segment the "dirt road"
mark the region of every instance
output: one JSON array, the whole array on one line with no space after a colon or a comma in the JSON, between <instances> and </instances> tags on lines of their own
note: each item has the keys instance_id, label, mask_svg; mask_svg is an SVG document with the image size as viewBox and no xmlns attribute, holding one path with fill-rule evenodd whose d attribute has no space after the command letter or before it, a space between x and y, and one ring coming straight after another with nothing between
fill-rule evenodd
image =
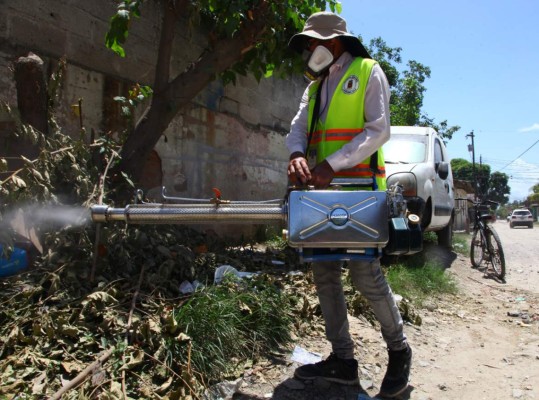
<instances>
[{"instance_id":1,"label":"dirt road","mask_svg":"<svg viewBox=\"0 0 539 400\"><path fill-rule=\"evenodd\" d=\"M423 321L421 326L406 325L405 331L414 352L410 389L400 398L414 400L447 399L539 399L539 264L537 257L539 238L539 227L510 229L506 221L498 221L494 225L500 236L505 252L508 270L505 284L489 278L481 271L471 268L468 257L434 247L424 249L429 257L437 259L448 268L446 272L453 274L461 290L458 296L431 299L425 309L420 311ZM242 400L267 398L280 399L357 399L359 394L375 397L385 370L387 355L379 331L364 320L350 317L353 335L357 343L357 357L360 363L361 388L345 388L320 382L305 386L291 379L297 364L290 361L289 355L255 367L247 372L239 393L233 398ZM321 331L319 337L300 340L300 344L304 349L327 356L330 350Z\"/></svg>"},{"instance_id":2,"label":"dirt road","mask_svg":"<svg viewBox=\"0 0 539 400\"><path fill-rule=\"evenodd\" d=\"M501 238L505 253L506 260L508 267L508 282L512 287L533 291L539 294L539 227L537 224L532 230L525 227L517 227L510 229L509 224L504 221L498 221L493 225Z\"/></svg>"},{"instance_id":3,"label":"dirt road","mask_svg":"<svg viewBox=\"0 0 539 400\"><path fill-rule=\"evenodd\" d=\"M507 268L506 284L501 284L491 279L485 279L483 273L470 267L469 259L460 255L451 265L450 271L456 277L461 288L461 294L453 304L440 303L434 311L426 314L422 328L408 330L411 343L415 343L416 352L412 381L414 387L408 398L415 399L503 399L510 398L533 399L539 397L539 280L539 264L537 260L537 246L539 242L539 229L511 228L505 221L498 221L494 225L501 239L505 252Z\"/></svg>"}]
</instances>

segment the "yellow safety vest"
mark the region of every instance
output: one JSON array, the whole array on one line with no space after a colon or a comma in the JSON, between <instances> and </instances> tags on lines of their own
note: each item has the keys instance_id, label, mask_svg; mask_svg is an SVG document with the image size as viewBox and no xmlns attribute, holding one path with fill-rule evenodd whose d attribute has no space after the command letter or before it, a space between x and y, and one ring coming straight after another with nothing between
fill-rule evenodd
<instances>
[{"instance_id":1,"label":"yellow safety vest","mask_svg":"<svg viewBox=\"0 0 539 400\"><path fill-rule=\"evenodd\" d=\"M324 123L318 119L317 123L308 146L307 153L309 159L315 158L317 164L332 154L340 149L357 135L362 133L364 129L364 104L366 88L372 69L376 62L370 59L356 58L345 73L332 96L328 106L327 116ZM371 156L355 166L335 173L335 178L352 178L356 179L375 178L376 186L372 186L377 190L386 190L385 165L382 149L377 150L377 171L373 171L371 167ZM308 125L310 129L314 110L316 95L320 82L316 82L309 88L309 104Z\"/></svg>"}]
</instances>

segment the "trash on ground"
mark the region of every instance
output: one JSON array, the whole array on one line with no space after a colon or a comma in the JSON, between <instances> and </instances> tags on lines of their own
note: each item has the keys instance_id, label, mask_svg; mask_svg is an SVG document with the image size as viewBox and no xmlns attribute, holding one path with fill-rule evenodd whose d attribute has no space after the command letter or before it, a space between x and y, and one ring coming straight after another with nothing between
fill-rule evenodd
<instances>
[{"instance_id":1,"label":"trash on ground","mask_svg":"<svg viewBox=\"0 0 539 400\"><path fill-rule=\"evenodd\" d=\"M192 283L186 280L180 284L180 293L185 294L193 293L198 287L203 286L200 282L196 280L192 282Z\"/></svg>"},{"instance_id":2,"label":"trash on ground","mask_svg":"<svg viewBox=\"0 0 539 400\"><path fill-rule=\"evenodd\" d=\"M250 277L257 274L258 273L248 272L241 272L229 265L221 265L215 270L214 279L214 284L219 284L222 280L224 278L225 274L231 274L235 275L240 278L249 277Z\"/></svg>"},{"instance_id":3,"label":"trash on ground","mask_svg":"<svg viewBox=\"0 0 539 400\"><path fill-rule=\"evenodd\" d=\"M0 277L13 275L20 271L28 267L28 261L27 252L23 249L15 247L9 256L9 258L5 255L2 247L0 244Z\"/></svg>"},{"instance_id":4,"label":"trash on ground","mask_svg":"<svg viewBox=\"0 0 539 400\"><path fill-rule=\"evenodd\" d=\"M226 381L218 383L207 389L204 395L204 400L231 400L235 394L242 384L243 380L241 378L234 381Z\"/></svg>"},{"instance_id":5,"label":"trash on ground","mask_svg":"<svg viewBox=\"0 0 539 400\"><path fill-rule=\"evenodd\" d=\"M291 359L293 361L303 364L313 364L318 362L322 360L322 356L320 354L308 351L299 346L295 346Z\"/></svg>"}]
</instances>

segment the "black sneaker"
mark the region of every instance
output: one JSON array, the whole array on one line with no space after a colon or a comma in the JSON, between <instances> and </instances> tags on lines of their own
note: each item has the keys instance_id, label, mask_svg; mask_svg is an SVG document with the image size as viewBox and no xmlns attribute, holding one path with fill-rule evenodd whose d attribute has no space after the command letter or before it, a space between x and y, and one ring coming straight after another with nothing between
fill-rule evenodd
<instances>
[{"instance_id":1,"label":"black sneaker","mask_svg":"<svg viewBox=\"0 0 539 400\"><path fill-rule=\"evenodd\" d=\"M381 385L380 395L384 397L394 397L405 391L408 386L412 356L412 351L408 344L405 350L395 351L388 350L389 360L387 370Z\"/></svg>"},{"instance_id":2,"label":"black sneaker","mask_svg":"<svg viewBox=\"0 0 539 400\"><path fill-rule=\"evenodd\" d=\"M297 368L294 373L294 377L301 380L308 380L318 378L322 378L328 381L334 382L346 385L354 385L359 384L358 365L357 361L354 359L341 359L332 352L327 359L314 364L307 364Z\"/></svg>"}]
</instances>

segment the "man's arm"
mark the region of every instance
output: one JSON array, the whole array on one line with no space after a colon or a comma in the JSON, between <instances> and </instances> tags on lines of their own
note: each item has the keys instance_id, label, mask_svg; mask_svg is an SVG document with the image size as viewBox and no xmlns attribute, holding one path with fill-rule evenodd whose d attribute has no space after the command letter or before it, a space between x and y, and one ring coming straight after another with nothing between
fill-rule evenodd
<instances>
[{"instance_id":1,"label":"man's arm","mask_svg":"<svg viewBox=\"0 0 539 400\"><path fill-rule=\"evenodd\" d=\"M290 153L288 169L287 173L292 184L300 183L304 185L311 179L311 175L305 155L307 145L308 119L308 96L309 88L307 88L302 97L298 111L291 124L291 129L286 138L286 144Z\"/></svg>"}]
</instances>

